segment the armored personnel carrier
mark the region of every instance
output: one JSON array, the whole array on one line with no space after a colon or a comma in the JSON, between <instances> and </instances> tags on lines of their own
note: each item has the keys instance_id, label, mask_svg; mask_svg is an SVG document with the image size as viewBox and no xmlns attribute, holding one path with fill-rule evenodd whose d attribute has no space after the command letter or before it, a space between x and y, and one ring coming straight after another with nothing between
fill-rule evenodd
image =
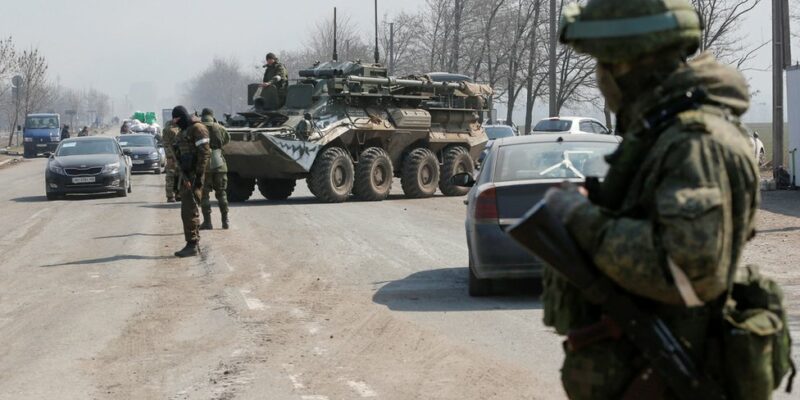
<instances>
[{"instance_id":1,"label":"armored personnel carrier","mask_svg":"<svg viewBox=\"0 0 800 400\"><path fill-rule=\"evenodd\" d=\"M263 196L272 200L283 200L291 196L298 180L305 179L312 194L324 202L345 202L351 195L360 200L379 201L388 198L394 177L399 177L405 195L413 199L433 196L437 188L446 196L464 195L467 190L450 184L448 179L455 174L474 171L476 160L488 140L481 124L482 115L488 114L492 93L491 87L464 81L441 80L432 75L410 76L402 79L387 76L387 69L379 64L331 61L299 72L300 80L284 88L252 84L248 87L251 110L226 119L232 140L224 149L229 171L228 197L232 201L246 201L257 187Z\"/></svg>"}]
</instances>

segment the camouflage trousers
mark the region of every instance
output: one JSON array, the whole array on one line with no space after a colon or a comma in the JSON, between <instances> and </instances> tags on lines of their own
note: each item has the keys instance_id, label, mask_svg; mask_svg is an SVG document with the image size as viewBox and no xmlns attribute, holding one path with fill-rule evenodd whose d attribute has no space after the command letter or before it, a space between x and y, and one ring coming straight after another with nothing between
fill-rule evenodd
<instances>
[{"instance_id":1,"label":"camouflage trousers","mask_svg":"<svg viewBox=\"0 0 800 400\"><path fill-rule=\"evenodd\" d=\"M177 186L178 174L173 161L171 164L168 159L167 165L165 169L165 190L167 199L174 198L179 190Z\"/></svg>"},{"instance_id":2,"label":"camouflage trousers","mask_svg":"<svg viewBox=\"0 0 800 400\"><path fill-rule=\"evenodd\" d=\"M186 242L199 242L199 228L200 222L198 206L198 201L202 195L202 189L195 190L181 185L180 189L181 199L181 215L183 226L184 234Z\"/></svg>"},{"instance_id":3,"label":"camouflage trousers","mask_svg":"<svg viewBox=\"0 0 800 400\"><path fill-rule=\"evenodd\" d=\"M221 213L225 216L228 212L228 203L226 190L227 188L227 172L206 172L203 189L201 205L203 214L208 216L211 212L210 193L213 189Z\"/></svg>"}]
</instances>

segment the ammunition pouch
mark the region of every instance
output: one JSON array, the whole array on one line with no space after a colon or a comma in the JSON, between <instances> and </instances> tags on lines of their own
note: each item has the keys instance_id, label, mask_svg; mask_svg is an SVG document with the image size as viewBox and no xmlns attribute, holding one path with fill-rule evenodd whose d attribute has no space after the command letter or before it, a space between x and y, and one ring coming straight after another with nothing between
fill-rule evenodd
<instances>
[{"instance_id":1,"label":"ammunition pouch","mask_svg":"<svg viewBox=\"0 0 800 400\"><path fill-rule=\"evenodd\" d=\"M218 170L224 166L225 162L223 156L222 149L212 149L210 158L209 162L209 166L208 171L214 171Z\"/></svg>"},{"instance_id":2,"label":"ammunition pouch","mask_svg":"<svg viewBox=\"0 0 800 400\"><path fill-rule=\"evenodd\" d=\"M601 314L600 307L589 302L581 292L557 271L546 264L543 268L542 286L543 290L541 298L543 310L543 321L546 326L553 327L558 334L565 335L574 330L583 328L600 320Z\"/></svg>"},{"instance_id":3,"label":"ammunition pouch","mask_svg":"<svg viewBox=\"0 0 800 400\"><path fill-rule=\"evenodd\" d=\"M787 384L787 392L791 391L792 382L796 372L791 357L791 341L781 289L774 281L761 275L756 266L748 265L743 268L733 286L728 303L723 311L721 336L723 377L731 399L770 399L772 391L778 388L786 374L792 371Z\"/></svg>"},{"instance_id":4,"label":"ammunition pouch","mask_svg":"<svg viewBox=\"0 0 800 400\"><path fill-rule=\"evenodd\" d=\"M180 154L179 162L182 172L188 175L194 172L195 158L194 154Z\"/></svg>"}]
</instances>

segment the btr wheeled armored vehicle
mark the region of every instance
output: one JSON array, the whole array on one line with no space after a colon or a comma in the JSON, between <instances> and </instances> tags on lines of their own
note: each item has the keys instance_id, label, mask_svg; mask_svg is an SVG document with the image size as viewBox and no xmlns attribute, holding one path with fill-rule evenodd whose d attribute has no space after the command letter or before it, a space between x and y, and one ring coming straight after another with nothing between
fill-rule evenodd
<instances>
[{"instance_id":1,"label":"btr wheeled armored vehicle","mask_svg":"<svg viewBox=\"0 0 800 400\"><path fill-rule=\"evenodd\" d=\"M253 110L226 117L231 140L223 149L229 167L228 194L230 201L246 201L257 186L264 198L281 201L292 195L297 180L305 179L312 194L323 202L344 202L352 195L359 200L376 201L386 199L389 195L394 177L399 177L406 197L419 198L432 196L438 188L445 196L465 195L466 189L452 185L449 180L454 174L474 171L475 162L488 140L481 123L483 115L488 115L492 94L490 87L465 80L453 81L430 75L411 76L401 79L387 76L387 69L379 64L332 61L299 72L300 80L284 88L252 83L247 90Z\"/></svg>"}]
</instances>

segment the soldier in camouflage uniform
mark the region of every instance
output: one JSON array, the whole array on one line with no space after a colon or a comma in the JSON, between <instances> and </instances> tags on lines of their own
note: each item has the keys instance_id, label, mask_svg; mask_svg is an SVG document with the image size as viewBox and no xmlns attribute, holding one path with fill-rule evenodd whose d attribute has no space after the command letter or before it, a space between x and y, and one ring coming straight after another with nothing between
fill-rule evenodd
<instances>
[{"instance_id":1,"label":"soldier in camouflage uniform","mask_svg":"<svg viewBox=\"0 0 800 400\"><path fill-rule=\"evenodd\" d=\"M176 139L175 148L176 158L183 181L180 188L181 194L181 214L186 244L184 248L174 254L179 257L189 257L198 255L199 231L199 219L198 204L202 196L204 176L211 152L209 144L209 133L206 127L192 116L188 112L183 106L177 106L172 110L173 123L177 124L181 130Z\"/></svg>"},{"instance_id":2,"label":"soldier in camouflage uniform","mask_svg":"<svg viewBox=\"0 0 800 400\"><path fill-rule=\"evenodd\" d=\"M262 87L275 86L278 92L280 105L284 105L288 87L288 70L278 60L277 56L273 53L268 53L266 56L265 71L262 82Z\"/></svg>"},{"instance_id":3,"label":"soldier in camouflage uniform","mask_svg":"<svg viewBox=\"0 0 800 400\"><path fill-rule=\"evenodd\" d=\"M162 133L162 141L166 155L165 182L166 197L168 202L176 202L177 183L178 175L176 169L176 160L173 147L177 136L180 131L179 127L168 120Z\"/></svg>"},{"instance_id":4,"label":"soldier in camouflage uniform","mask_svg":"<svg viewBox=\"0 0 800 400\"><path fill-rule=\"evenodd\" d=\"M209 230L213 228L211 217L210 191L214 191L220 210L223 229L229 229L229 211L226 191L227 187L227 167L222 149L230 140L230 136L225 127L218 123L214 117L212 109L204 108L201 114L202 121L208 130L210 138L210 147L212 152L210 161L206 170L205 182L201 204L202 204L203 222L199 229L204 230Z\"/></svg>"},{"instance_id":5,"label":"soldier in camouflage uniform","mask_svg":"<svg viewBox=\"0 0 800 400\"><path fill-rule=\"evenodd\" d=\"M561 42L597 59L597 81L610 109L617 115L618 130L625 137L617 151L607 157L611 167L604 181L585 190L572 187L552 188L545 196L548 208L562 220L580 247L591 256L598 269L652 313L662 318L699 366L716 377L714 361L707 361L707 345L714 334L710 327L719 316L745 244L754 233L754 217L759 204L758 171L740 116L749 108L748 85L739 72L719 63L708 52L688 59L698 49L702 32L702 21L688 0L591 0L584 6L567 6L562 17ZM561 379L570 399L673 398L664 385L648 396L636 390L649 378L655 378L646 360L626 339L606 339L577 350L567 349ZM545 268L543 301L546 323L564 335L594 324L601 318L599 309L585 301L577 290L550 268Z\"/></svg>"}]
</instances>

